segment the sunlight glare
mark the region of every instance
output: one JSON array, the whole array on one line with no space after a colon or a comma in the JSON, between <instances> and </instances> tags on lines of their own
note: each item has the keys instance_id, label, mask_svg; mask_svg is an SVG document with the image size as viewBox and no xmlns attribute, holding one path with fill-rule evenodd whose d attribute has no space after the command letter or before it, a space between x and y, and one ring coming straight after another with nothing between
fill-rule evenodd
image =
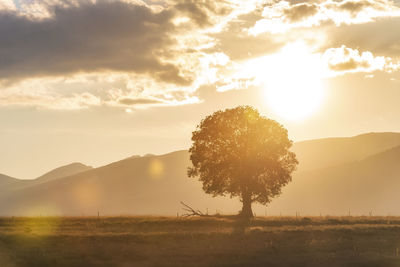
<instances>
[{"instance_id":1,"label":"sunlight glare","mask_svg":"<svg viewBox=\"0 0 400 267\"><path fill-rule=\"evenodd\" d=\"M164 172L164 165L162 161L156 158L153 158L149 163L149 169L148 167L149 174L151 178L157 180L161 178Z\"/></svg>"},{"instance_id":2,"label":"sunlight glare","mask_svg":"<svg viewBox=\"0 0 400 267\"><path fill-rule=\"evenodd\" d=\"M253 60L250 64L252 72L256 74L261 86L266 89L263 92L267 105L279 116L289 120L302 120L313 115L322 103L324 96L324 88L322 80L324 69L320 54L314 54L310 52L308 47L303 42L296 42L286 46L278 53Z\"/></svg>"}]
</instances>

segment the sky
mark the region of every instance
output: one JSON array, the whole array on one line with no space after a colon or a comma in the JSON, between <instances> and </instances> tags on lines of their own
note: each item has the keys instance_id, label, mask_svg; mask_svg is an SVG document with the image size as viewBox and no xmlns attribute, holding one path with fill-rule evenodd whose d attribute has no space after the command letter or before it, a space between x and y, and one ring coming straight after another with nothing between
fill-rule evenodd
<instances>
[{"instance_id":1,"label":"sky","mask_svg":"<svg viewBox=\"0 0 400 267\"><path fill-rule=\"evenodd\" d=\"M339 136L351 136L368 132L400 132L400 2L384 0L344 0L299 1L171 0L164 1L120 0L0 0L0 173L23 179L35 178L54 168L74 162L79 162L96 167L134 155L161 154L189 148L191 144L191 133L203 118L218 110L243 105L252 105L264 116L276 120L288 129L290 138L294 141Z\"/></svg>"}]
</instances>

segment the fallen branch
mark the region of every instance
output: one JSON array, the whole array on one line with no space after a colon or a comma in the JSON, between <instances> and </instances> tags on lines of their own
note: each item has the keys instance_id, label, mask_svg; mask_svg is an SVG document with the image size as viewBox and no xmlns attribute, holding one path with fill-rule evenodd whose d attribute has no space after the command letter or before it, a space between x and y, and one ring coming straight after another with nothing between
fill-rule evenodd
<instances>
[{"instance_id":1,"label":"fallen branch","mask_svg":"<svg viewBox=\"0 0 400 267\"><path fill-rule=\"evenodd\" d=\"M183 202L184 201L179 202L184 206L182 209L187 212L184 214L180 216L184 217L199 216L207 216L209 215L205 214L199 210L196 210L191 207Z\"/></svg>"}]
</instances>

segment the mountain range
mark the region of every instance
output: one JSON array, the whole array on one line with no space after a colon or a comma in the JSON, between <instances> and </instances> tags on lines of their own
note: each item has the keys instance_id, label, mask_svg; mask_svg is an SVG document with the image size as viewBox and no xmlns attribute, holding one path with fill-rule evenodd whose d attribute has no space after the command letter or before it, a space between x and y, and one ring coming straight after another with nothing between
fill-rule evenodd
<instances>
[{"instance_id":1,"label":"mountain range","mask_svg":"<svg viewBox=\"0 0 400 267\"><path fill-rule=\"evenodd\" d=\"M80 163L75 163L58 168L32 180L21 180L0 174L0 215L94 215L98 213L105 215L171 215L182 214L180 200L204 212L229 214L237 213L241 206L239 200L227 197L213 197L204 193L200 181L187 177L186 172L190 164L188 151L184 150L162 155L135 156L97 168L93 168ZM254 205L254 213L261 215L292 215L296 214L307 215L365 215L370 214L389 215L400 215L400 208L397 204L400 200L400 133L369 133L353 137L337 138L329 138L299 142L294 144L292 149L296 154L300 163L292 181L282 190L282 194L266 206Z\"/></svg>"}]
</instances>

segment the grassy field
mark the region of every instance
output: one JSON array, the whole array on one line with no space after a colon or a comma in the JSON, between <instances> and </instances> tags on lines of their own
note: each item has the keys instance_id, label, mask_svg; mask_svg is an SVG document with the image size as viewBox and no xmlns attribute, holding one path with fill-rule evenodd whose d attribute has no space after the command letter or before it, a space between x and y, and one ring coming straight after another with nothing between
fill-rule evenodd
<instances>
[{"instance_id":1,"label":"grassy field","mask_svg":"<svg viewBox=\"0 0 400 267\"><path fill-rule=\"evenodd\" d=\"M220 266L400 266L400 218L394 217L314 217L306 218L284 217L259 217L246 224L231 218L183 218L161 217L103 217L98 218L78 217L44 217L40 218L0 218L0 266Z\"/></svg>"}]
</instances>

